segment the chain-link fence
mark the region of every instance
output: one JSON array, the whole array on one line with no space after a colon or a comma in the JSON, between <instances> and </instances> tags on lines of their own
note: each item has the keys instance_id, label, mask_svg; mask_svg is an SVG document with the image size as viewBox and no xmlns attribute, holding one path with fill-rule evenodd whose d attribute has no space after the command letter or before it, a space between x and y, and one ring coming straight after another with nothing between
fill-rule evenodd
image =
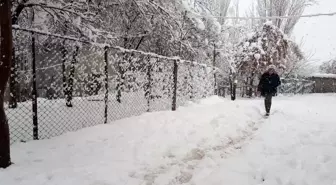
<instances>
[{"instance_id":1,"label":"chain-link fence","mask_svg":"<svg viewBox=\"0 0 336 185\"><path fill-rule=\"evenodd\" d=\"M107 46L86 42L80 42L73 38L47 34L43 34L39 32L16 29L14 33L14 47L15 55L9 87L6 93L6 112L8 116L12 143L19 141L23 142L34 139L44 139L60 135L64 133L95 125L107 123L116 120L152 111L169 110L174 110L188 101L208 96L214 94L215 85L214 74L215 70L205 65L147 53Z\"/></svg>"},{"instance_id":2,"label":"chain-link fence","mask_svg":"<svg viewBox=\"0 0 336 185\"><path fill-rule=\"evenodd\" d=\"M313 93L315 84L315 82L311 80L303 79L292 78L288 78L286 79L282 79L282 84L279 88L279 93L282 94L306 94Z\"/></svg>"},{"instance_id":3,"label":"chain-link fence","mask_svg":"<svg viewBox=\"0 0 336 185\"><path fill-rule=\"evenodd\" d=\"M287 79L281 79L281 83L282 83L278 88L278 89L277 93L286 95L287 94L305 94L314 93L315 82L311 80L305 79L289 78L285 78ZM250 97L250 93L252 96L256 96L257 92L257 86L244 85L240 85L235 88L235 92L237 97ZM231 87L226 85L220 84L219 83L218 90L218 95L223 97L230 96L231 94Z\"/></svg>"}]
</instances>

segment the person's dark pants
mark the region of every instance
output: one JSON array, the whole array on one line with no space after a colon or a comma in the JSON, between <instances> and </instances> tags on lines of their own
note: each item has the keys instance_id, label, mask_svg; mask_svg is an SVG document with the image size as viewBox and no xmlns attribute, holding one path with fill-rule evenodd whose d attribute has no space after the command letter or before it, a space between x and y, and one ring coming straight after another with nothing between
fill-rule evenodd
<instances>
[{"instance_id":1,"label":"person's dark pants","mask_svg":"<svg viewBox=\"0 0 336 185\"><path fill-rule=\"evenodd\" d=\"M264 99L266 113L270 113L272 102L272 100L273 94L266 94L265 97L265 101Z\"/></svg>"}]
</instances>

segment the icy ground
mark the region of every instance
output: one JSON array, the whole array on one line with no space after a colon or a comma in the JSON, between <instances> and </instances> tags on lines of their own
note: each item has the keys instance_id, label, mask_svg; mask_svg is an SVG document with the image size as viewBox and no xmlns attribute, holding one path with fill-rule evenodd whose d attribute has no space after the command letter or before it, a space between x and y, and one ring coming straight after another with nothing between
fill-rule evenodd
<instances>
[{"instance_id":1,"label":"icy ground","mask_svg":"<svg viewBox=\"0 0 336 185\"><path fill-rule=\"evenodd\" d=\"M176 112L156 112L115 122L108 125L101 125L85 129L48 140L36 141L14 145L12 149L13 160L15 164L8 169L0 171L0 182L4 185L155 185L171 185L178 184L201 185L336 185L336 95L310 95L290 97L275 97L272 114L268 119L263 118L263 103L261 99L253 100L244 99L233 102L216 97L212 97L181 108Z\"/></svg>"}]
</instances>

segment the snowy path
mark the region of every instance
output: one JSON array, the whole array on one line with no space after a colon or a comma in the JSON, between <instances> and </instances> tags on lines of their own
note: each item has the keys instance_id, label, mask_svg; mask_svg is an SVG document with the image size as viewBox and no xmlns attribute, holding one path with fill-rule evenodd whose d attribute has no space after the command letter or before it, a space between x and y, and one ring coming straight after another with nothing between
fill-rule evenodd
<instances>
[{"instance_id":1,"label":"snowy path","mask_svg":"<svg viewBox=\"0 0 336 185\"><path fill-rule=\"evenodd\" d=\"M12 185L45 185L151 185L172 185L177 184L200 185L257 185L261 184L270 185L327 185L336 184L336 116L334 112L336 104L336 95L308 95L296 97L281 97L274 100L273 115L267 119L263 119L263 102L259 100L240 100L233 102L215 97L204 100L197 104L191 104L175 112L160 112L148 114L115 122L109 125L102 125L67 134L53 139L14 145L12 151L15 164L10 169L0 171L1 184Z\"/></svg>"},{"instance_id":2,"label":"snowy path","mask_svg":"<svg viewBox=\"0 0 336 185\"><path fill-rule=\"evenodd\" d=\"M336 100L336 95L330 95L328 96L309 96L278 100L280 101L275 107L276 113L267 120L260 129L253 140L246 145L242 152L225 160L220 161L219 166L214 169L204 170L204 166L199 166L200 170L192 181L196 184L208 184L219 185L223 183L233 185L249 185L253 184L274 185L329 185L336 184L336 116L335 112Z\"/></svg>"}]
</instances>

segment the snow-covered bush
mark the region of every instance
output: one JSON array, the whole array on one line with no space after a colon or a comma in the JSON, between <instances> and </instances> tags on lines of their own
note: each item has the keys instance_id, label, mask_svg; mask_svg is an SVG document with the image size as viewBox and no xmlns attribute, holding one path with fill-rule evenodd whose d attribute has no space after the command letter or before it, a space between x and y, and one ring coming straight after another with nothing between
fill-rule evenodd
<instances>
[{"instance_id":1,"label":"snow-covered bush","mask_svg":"<svg viewBox=\"0 0 336 185\"><path fill-rule=\"evenodd\" d=\"M235 56L235 60L237 69L241 74L248 74L254 76L254 74L259 74L266 69L267 66L272 64L280 69L285 67L286 60L287 58L289 41L284 33L282 32L270 22L268 22L263 25L262 29L250 35L250 37L245 40L238 45L237 52Z\"/></svg>"}]
</instances>

